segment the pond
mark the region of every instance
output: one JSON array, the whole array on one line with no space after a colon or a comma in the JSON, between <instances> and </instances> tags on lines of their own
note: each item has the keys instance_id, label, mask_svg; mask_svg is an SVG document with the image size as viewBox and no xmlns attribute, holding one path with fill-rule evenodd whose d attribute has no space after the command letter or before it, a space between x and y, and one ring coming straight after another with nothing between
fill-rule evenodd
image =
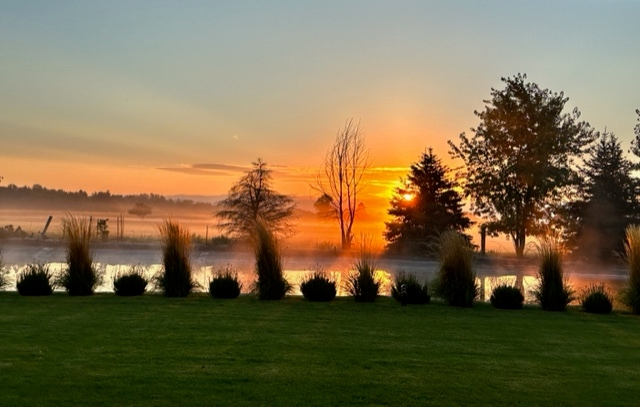
<instances>
[{"instance_id":1,"label":"pond","mask_svg":"<svg viewBox=\"0 0 640 407\"><path fill-rule=\"evenodd\" d=\"M487 270L480 268L477 272L476 282L480 288L479 301L489 301L493 288L501 284L515 285L517 277L521 277L521 283L524 290L526 304L535 302L532 291L538 285L538 278L534 275L519 274L487 275ZM625 286L627 279L625 274L618 272L592 274L588 273L566 273L567 281L578 294L589 285L604 283L611 292L615 293ZM102 284L96 288L96 292L113 292L113 278L126 272L131 268L131 264L116 264L96 263L96 267L100 270L103 276ZM256 278L252 263L248 260L234 263L230 263L225 266L237 271L239 280L242 284L242 292L247 293L251 291L251 287ZM206 292L215 272L219 268L195 265L193 272L193 278L201 286L195 291ZM288 269L284 271L285 278L292 284L293 288L291 295L301 295L299 286L303 279L312 272L313 267L296 269ZM338 296L348 296L343 283L351 271L349 265L339 270L317 265L328 273L336 282ZM390 295L393 280L397 272L381 268L376 271L376 276L381 283L380 295ZM406 271L415 273L423 281L431 281L435 277L436 265L430 267L422 267L418 270L414 270L410 267L405 267ZM16 277L28 264L15 264L9 267L12 284L8 288L13 290ZM162 265L157 263L143 265L147 277L152 277L162 270ZM67 264L59 262L48 262L49 269L54 273L59 273Z\"/></svg>"}]
</instances>

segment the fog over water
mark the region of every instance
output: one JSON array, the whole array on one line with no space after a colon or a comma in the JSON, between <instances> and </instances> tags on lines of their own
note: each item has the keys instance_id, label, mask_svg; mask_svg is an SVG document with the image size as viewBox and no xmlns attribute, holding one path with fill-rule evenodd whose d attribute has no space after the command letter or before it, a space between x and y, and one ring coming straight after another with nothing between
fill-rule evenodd
<instances>
[{"instance_id":1,"label":"fog over water","mask_svg":"<svg viewBox=\"0 0 640 407\"><path fill-rule=\"evenodd\" d=\"M104 273L104 280L97 292L113 292L112 281L114 276L127 271L131 265L140 264L146 267L150 277L161 269L161 251L159 243L117 244L97 244L94 250L94 262ZM286 278L294 285L293 295L300 295L298 284L305 275L318 268L330 273L338 281L339 295L346 295L340 281L352 270L357 254L341 254L330 251L308 250L284 250L283 259ZM514 283L517 276L521 277L528 302L534 302L529 292L536 284L537 265L535 259L516 260L510 257L490 257L476 261L475 268L481 290L481 299L488 301L492 288L500 283ZM213 271L229 266L237 271L243 286L242 292L248 292L255 278L253 253L249 251L229 251L195 250L192 257L194 277L202 286L201 290L206 290ZM52 271L56 272L64 268L65 251L60 242L40 242L5 242L3 246L4 263L12 270L11 277L14 282L16 274L26 265L35 261L49 263ZM590 264L579 262L564 262L564 272L569 282L577 292L591 284L605 283L614 293L626 284L627 272L622 264ZM432 260L385 257L381 256L375 261L382 284L382 294L389 295L391 282L396 274L402 271L416 274L420 279L431 281L437 273L438 263Z\"/></svg>"}]
</instances>

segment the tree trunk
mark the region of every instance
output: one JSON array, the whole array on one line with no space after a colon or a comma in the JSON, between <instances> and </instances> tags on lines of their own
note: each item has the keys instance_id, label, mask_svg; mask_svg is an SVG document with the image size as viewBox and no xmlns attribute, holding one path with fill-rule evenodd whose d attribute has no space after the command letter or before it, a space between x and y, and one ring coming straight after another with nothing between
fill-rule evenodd
<instances>
[{"instance_id":1,"label":"tree trunk","mask_svg":"<svg viewBox=\"0 0 640 407\"><path fill-rule=\"evenodd\" d=\"M525 247L526 239L524 231L518 231L514 237L512 234L512 238L517 258L523 258L524 256L524 251Z\"/></svg>"}]
</instances>

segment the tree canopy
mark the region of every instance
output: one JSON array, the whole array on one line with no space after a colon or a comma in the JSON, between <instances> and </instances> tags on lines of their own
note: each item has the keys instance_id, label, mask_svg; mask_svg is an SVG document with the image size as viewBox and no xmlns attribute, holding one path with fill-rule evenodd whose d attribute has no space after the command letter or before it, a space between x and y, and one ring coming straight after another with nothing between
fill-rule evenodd
<instances>
[{"instance_id":1,"label":"tree canopy","mask_svg":"<svg viewBox=\"0 0 640 407\"><path fill-rule=\"evenodd\" d=\"M523 256L527 236L538 235L548 226L554 206L560 203L578 182L577 161L596 137L587 122L579 121L580 112L576 109L569 113L563 113L567 100L563 92L555 93L526 81L526 75L519 74L509 78L502 78L506 88L491 90L491 100L485 100L485 110L474 112L480 120L478 127L470 130L474 133L471 138L462 132L458 146L449 140L453 156L463 159L466 167L465 194L470 197L474 213L487 219L490 232L507 234L512 239L517 256Z\"/></svg>"},{"instance_id":2,"label":"tree canopy","mask_svg":"<svg viewBox=\"0 0 640 407\"><path fill-rule=\"evenodd\" d=\"M435 155L430 147L428 151L422 154L419 161L411 165L410 172L402 186L398 187L390 201L391 207L388 212L395 219L386 223L385 239L389 242L387 247L390 251L428 254L432 245L443 232L450 230L462 232L471 225L470 219L464 214L462 198L456 190L458 184L449 177L450 169Z\"/></svg>"},{"instance_id":3,"label":"tree canopy","mask_svg":"<svg viewBox=\"0 0 640 407\"><path fill-rule=\"evenodd\" d=\"M250 237L259 219L267 228L275 233L288 234L293 230L290 223L295 207L294 199L287 195L280 194L273 190L272 183L272 171L267 168L267 164L259 158L238 182L231 187L227 198L219 202L221 209L215 213L219 220L219 227L226 232L236 237L243 238Z\"/></svg>"}]
</instances>

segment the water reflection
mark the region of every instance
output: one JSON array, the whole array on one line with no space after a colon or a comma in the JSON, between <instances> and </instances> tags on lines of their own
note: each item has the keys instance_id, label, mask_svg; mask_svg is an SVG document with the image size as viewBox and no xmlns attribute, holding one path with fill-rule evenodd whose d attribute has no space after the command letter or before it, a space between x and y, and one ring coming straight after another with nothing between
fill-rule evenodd
<instances>
[{"instance_id":1,"label":"water reflection","mask_svg":"<svg viewBox=\"0 0 640 407\"><path fill-rule=\"evenodd\" d=\"M479 299L483 301L489 301L493 290L497 286L503 284L513 285L517 283L522 284L525 299L525 303L534 303L535 299L532 293L539 281L535 276L527 275L521 277L521 281L517 281L518 276L514 274L498 276L480 276L475 280L480 288ZM568 282L578 296L588 285L605 283L607 288L613 293L617 292L626 285L626 276L618 274L568 274ZM113 292L113 281L115 277L129 271L131 264L112 264L96 263L95 265L103 275L103 281L95 292ZM231 268L237 271L239 280L242 285L242 293L249 293L256 278L254 268L248 263L244 263L237 267L231 264ZM200 286L195 291L207 292L211 280L217 268L195 266L192 275ZM292 284L293 288L290 295L301 295L300 283L314 271L310 269L292 270L284 270L285 278ZM356 270L326 270L327 275L336 282L337 296L348 296L344 284L349 274ZM394 273L386 270L376 270L376 277L380 282L380 295L390 295L394 277ZM144 266L147 277L151 278L162 270L162 264L150 264ZM56 262L49 262L48 266L50 271L55 274L59 273L66 267L66 263ZM419 279L426 280L430 286L435 274L432 270L417 274ZM27 264L11 266L14 282L20 272L26 268ZM65 291L59 287L56 291ZM150 283L149 290L153 288Z\"/></svg>"}]
</instances>

